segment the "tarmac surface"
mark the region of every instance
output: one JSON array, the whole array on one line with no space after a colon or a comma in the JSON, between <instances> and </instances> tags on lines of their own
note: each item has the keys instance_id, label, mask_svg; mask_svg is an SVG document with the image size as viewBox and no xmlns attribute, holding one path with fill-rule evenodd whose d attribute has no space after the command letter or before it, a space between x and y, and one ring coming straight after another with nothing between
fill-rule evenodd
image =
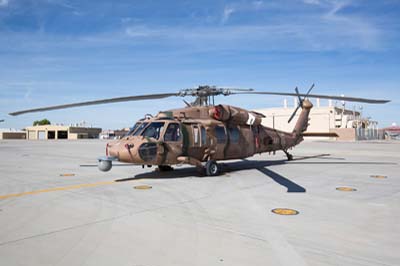
<instances>
[{"instance_id":1,"label":"tarmac surface","mask_svg":"<svg viewBox=\"0 0 400 266\"><path fill-rule=\"evenodd\" d=\"M131 266L248 265L400 265L400 142L303 142L292 151L296 160L287 162L283 153L258 155L243 161L231 161L224 164L224 174L216 177L200 177L194 168L186 166L176 167L174 172L159 173L150 168L130 165L116 166L108 173L99 172L95 166L97 157L104 155L106 142L98 140L75 141L0 141L0 265L127 265ZM274 208L289 208L299 211L297 215L286 216L273 213ZM337 187L351 187L356 191L338 191ZM152 189L134 189L134 186L147 186ZM377 179L371 175L384 176Z\"/></svg>"}]
</instances>

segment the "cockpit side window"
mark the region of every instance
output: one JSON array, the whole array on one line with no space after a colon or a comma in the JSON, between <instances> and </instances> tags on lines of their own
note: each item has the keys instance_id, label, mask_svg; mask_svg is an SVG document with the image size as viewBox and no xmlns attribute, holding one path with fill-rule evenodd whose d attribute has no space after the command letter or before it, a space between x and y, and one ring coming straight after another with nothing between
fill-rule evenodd
<instances>
[{"instance_id":1,"label":"cockpit side window","mask_svg":"<svg viewBox=\"0 0 400 266\"><path fill-rule=\"evenodd\" d=\"M145 123L141 123L137 128L135 132L134 130L133 136L137 136L140 135L140 134L143 130L148 124L147 122Z\"/></svg>"},{"instance_id":2,"label":"cockpit side window","mask_svg":"<svg viewBox=\"0 0 400 266\"><path fill-rule=\"evenodd\" d=\"M152 122L144 131L142 134L142 136L152 138L154 138L158 140L162 131L164 127L165 122Z\"/></svg>"},{"instance_id":3,"label":"cockpit side window","mask_svg":"<svg viewBox=\"0 0 400 266\"><path fill-rule=\"evenodd\" d=\"M180 141L181 139L181 132L179 124L175 123L170 123L168 126L166 131L164 135L164 141Z\"/></svg>"}]
</instances>

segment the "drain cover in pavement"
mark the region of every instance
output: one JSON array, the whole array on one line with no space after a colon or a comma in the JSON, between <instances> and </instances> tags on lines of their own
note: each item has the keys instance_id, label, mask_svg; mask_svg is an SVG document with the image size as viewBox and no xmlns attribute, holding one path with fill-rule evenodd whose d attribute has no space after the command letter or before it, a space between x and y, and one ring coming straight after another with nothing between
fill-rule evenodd
<instances>
[{"instance_id":1,"label":"drain cover in pavement","mask_svg":"<svg viewBox=\"0 0 400 266\"><path fill-rule=\"evenodd\" d=\"M134 189L144 190L149 189L153 188L151 187L153 186L145 185L137 185L139 186L134 186Z\"/></svg>"},{"instance_id":2,"label":"drain cover in pavement","mask_svg":"<svg viewBox=\"0 0 400 266\"><path fill-rule=\"evenodd\" d=\"M353 191L357 191L357 189L349 187L337 187L336 190L340 191L344 191L348 192Z\"/></svg>"},{"instance_id":3,"label":"drain cover in pavement","mask_svg":"<svg viewBox=\"0 0 400 266\"><path fill-rule=\"evenodd\" d=\"M387 178L387 176L381 175L371 175L370 177L379 179L383 179Z\"/></svg>"},{"instance_id":4,"label":"drain cover in pavement","mask_svg":"<svg viewBox=\"0 0 400 266\"><path fill-rule=\"evenodd\" d=\"M75 174L71 173L66 173L64 174L60 174L60 176L66 177L75 176Z\"/></svg>"},{"instance_id":5,"label":"drain cover in pavement","mask_svg":"<svg viewBox=\"0 0 400 266\"><path fill-rule=\"evenodd\" d=\"M279 215L296 215L300 213L296 210L285 208L275 208L277 209L273 209L272 212Z\"/></svg>"}]
</instances>

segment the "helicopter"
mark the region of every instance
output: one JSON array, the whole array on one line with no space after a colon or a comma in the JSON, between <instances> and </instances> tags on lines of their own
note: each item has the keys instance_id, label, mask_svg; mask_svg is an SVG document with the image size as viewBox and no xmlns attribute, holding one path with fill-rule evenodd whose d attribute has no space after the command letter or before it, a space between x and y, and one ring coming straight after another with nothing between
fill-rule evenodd
<instances>
[{"instance_id":1,"label":"helicopter","mask_svg":"<svg viewBox=\"0 0 400 266\"><path fill-rule=\"evenodd\" d=\"M218 175L221 171L220 161L236 159L244 159L254 155L269 152L283 151L289 160L293 160L293 155L289 153L290 149L302 142L306 136L319 136L334 137L338 135L331 133L306 133L309 122L309 115L313 105L309 98L331 99L376 104L382 104L390 101L383 100L311 94L314 83L305 94L300 93L296 86L294 93L259 91L253 89L225 88L205 85L181 90L176 93L167 93L140 95L105 99L31 109L10 113L13 116L29 113L92 105L131 101L163 99L170 97L182 97L191 96L196 98L190 103L184 100L186 107L159 112L156 116L148 115L138 121L125 136L120 139L106 144L105 155L98 158L98 168L102 171L108 171L112 169L112 163L116 161L145 166L157 166L159 171L171 171L173 165L189 164L195 166L208 176ZM271 95L294 96L298 98L298 105L288 120L289 124L301 108L301 112L292 132L286 132L263 126L261 122L265 116L260 113L229 105L215 104L215 96L243 95L241 94L260 95Z\"/></svg>"}]
</instances>

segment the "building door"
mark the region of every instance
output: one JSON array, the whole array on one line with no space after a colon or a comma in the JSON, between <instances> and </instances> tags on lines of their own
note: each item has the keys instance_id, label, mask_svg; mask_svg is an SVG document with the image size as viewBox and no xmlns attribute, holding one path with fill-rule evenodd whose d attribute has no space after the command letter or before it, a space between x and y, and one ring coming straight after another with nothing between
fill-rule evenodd
<instances>
[{"instance_id":1,"label":"building door","mask_svg":"<svg viewBox=\"0 0 400 266\"><path fill-rule=\"evenodd\" d=\"M54 131L48 131L47 135L47 139L55 139L56 137L56 132Z\"/></svg>"},{"instance_id":2,"label":"building door","mask_svg":"<svg viewBox=\"0 0 400 266\"><path fill-rule=\"evenodd\" d=\"M45 140L46 138L46 132L44 131L38 131L38 139L41 140Z\"/></svg>"},{"instance_id":3,"label":"building door","mask_svg":"<svg viewBox=\"0 0 400 266\"><path fill-rule=\"evenodd\" d=\"M29 132L28 130L28 140L33 140L37 139L36 131L34 131L30 130Z\"/></svg>"}]
</instances>

